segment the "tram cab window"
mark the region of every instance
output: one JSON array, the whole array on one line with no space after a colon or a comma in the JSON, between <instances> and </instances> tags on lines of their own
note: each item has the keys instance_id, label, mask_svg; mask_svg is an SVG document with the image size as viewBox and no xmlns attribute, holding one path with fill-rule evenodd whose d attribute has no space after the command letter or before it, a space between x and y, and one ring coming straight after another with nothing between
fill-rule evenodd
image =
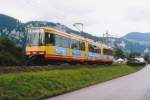
<instances>
[{"instance_id":1,"label":"tram cab window","mask_svg":"<svg viewBox=\"0 0 150 100\"><path fill-rule=\"evenodd\" d=\"M55 46L62 47L63 47L63 42L61 37L57 35L56 34L55 41Z\"/></svg>"},{"instance_id":2,"label":"tram cab window","mask_svg":"<svg viewBox=\"0 0 150 100\"><path fill-rule=\"evenodd\" d=\"M44 34L40 32L39 32L38 36L39 34L39 40L38 43L39 41L39 46L44 45Z\"/></svg>"},{"instance_id":3,"label":"tram cab window","mask_svg":"<svg viewBox=\"0 0 150 100\"><path fill-rule=\"evenodd\" d=\"M41 46L44 45L45 41L44 43L44 33L42 31L38 30L30 30L27 36L27 45Z\"/></svg>"},{"instance_id":4,"label":"tram cab window","mask_svg":"<svg viewBox=\"0 0 150 100\"><path fill-rule=\"evenodd\" d=\"M45 44L55 45L55 35L52 33L45 33L45 41L46 43Z\"/></svg>"}]
</instances>

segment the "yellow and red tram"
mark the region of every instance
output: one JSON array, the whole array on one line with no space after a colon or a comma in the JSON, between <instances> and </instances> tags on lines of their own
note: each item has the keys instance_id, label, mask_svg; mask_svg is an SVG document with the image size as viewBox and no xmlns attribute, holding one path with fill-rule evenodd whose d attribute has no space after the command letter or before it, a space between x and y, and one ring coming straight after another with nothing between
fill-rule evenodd
<instances>
[{"instance_id":1,"label":"yellow and red tram","mask_svg":"<svg viewBox=\"0 0 150 100\"><path fill-rule=\"evenodd\" d=\"M113 50L112 48L100 43L94 42L94 41L74 34L70 34L63 32L57 30L52 28L46 27L33 27L28 30L28 40L26 48L26 55L29 60L33 58L38 58L38 60L46 61L51 62L56 62L60 61L67 62L74 62L91 63L89 62L96 63L106 63L111 64L113 61Z\"/></svg>"}]
</instances>

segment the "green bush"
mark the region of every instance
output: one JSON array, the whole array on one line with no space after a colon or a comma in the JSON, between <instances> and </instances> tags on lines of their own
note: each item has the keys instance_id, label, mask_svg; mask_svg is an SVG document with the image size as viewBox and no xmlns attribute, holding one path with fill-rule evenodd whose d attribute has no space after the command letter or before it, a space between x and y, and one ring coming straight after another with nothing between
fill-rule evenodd
<instances>
[{"instance_id":1,"label":"green bush","mask_svg":"<svg viewBox=\"0 0 150 100\"><path fill-rule=\"evenodd\" d=\"M20 46L19 48L13 41L8 38L4 37L0 37L0 65L14 65L21 64L23 60L23 51Z\"/></svg>"}]
</instances>

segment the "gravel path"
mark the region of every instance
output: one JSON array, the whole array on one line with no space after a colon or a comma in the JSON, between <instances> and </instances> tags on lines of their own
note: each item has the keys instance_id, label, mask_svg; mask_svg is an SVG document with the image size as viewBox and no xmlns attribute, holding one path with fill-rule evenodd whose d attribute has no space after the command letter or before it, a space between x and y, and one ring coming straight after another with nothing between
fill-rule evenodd
<instances>
[{"instance_id":1,"label":"gravel path","mask_svg":"<svg viewBox=\"0 0 150 100\"><path fill-rule=\"evenodd\" d=\"M129 75L116 79L99 84L79 90L69 93L62 95L47 99L48 100L150 100L150 65L148 65L140 71L133 74Z\"/></svg>"}]
</instances>

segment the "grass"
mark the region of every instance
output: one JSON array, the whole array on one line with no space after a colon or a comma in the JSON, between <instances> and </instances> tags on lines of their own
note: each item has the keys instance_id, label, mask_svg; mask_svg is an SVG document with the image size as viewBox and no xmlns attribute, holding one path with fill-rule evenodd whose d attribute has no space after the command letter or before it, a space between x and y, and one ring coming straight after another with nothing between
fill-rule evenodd
<instances>
[{"instance_id":1,"label":"grass","mask_svg":"<svg viewBox=\"0 0 150 100\"><path fill-rule=\"evenodd\" d=\"M65 67L51 67L48 71L26 72L15 73L3 74L0 75L0 99L12 100L33 100L42 99L46 97L54 96L60 94L71 91L88 86L94 84L95 84L109 80L125 75L135 72L141 69L142 68L141 66L137 67L133 67L126 65L113 65L109 67L110 66L92 66L92 67L88 65L89 66L68 66L67 68Z\"/></svg>"}]
</instances>

